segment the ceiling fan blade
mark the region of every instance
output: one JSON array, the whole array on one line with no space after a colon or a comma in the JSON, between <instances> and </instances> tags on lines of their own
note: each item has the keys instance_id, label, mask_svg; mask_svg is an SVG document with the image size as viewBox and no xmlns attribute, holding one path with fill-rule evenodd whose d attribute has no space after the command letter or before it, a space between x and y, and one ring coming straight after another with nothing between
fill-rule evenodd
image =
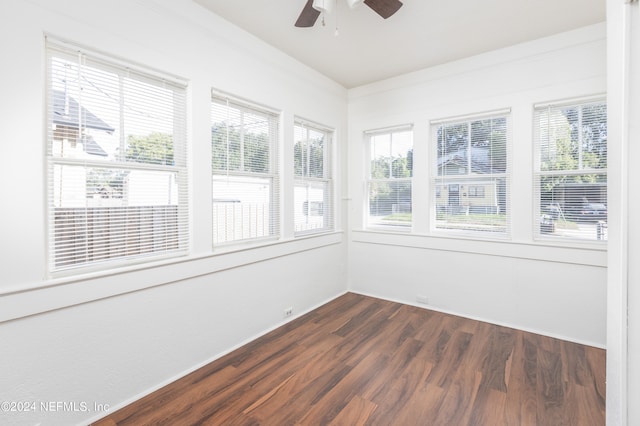
<instances>
[{"instance_id":1,"label":"ceiling fan blade","mask_svg":"<svg viewBox=\"0 0 640 426\"><path fill-rule=\"evenodd\" d=\"M313 0L308 0L302 11L295 24L296 27L312 27L315 23L321 12L313 8Z\"/></svg>"},{"instance_id":2,"label":"ceiling fan blade","mask_svg":"<svg viewBox=\"0 0 640 426\"><path fill-rule=\"evenodd\" d=\"M400 0L364 0L364 3L381 16L382 18L386 19L390 17L398 11L403 4Z\"/></svg>"}]
</instances>

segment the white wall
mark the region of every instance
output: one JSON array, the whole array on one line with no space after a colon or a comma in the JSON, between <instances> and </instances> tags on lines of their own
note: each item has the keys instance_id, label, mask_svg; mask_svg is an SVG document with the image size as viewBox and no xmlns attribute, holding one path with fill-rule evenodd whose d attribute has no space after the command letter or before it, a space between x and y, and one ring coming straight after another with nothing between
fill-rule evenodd
<instances>
[{"instance_id":1,"label":"white wall","mask_svg":"<svg viewBox=\"0 0 640 426\"><path fill-rule=\"evenodd\" d=\"M606 93L606 33L604 23L578 30L484 54L354 89L349 91L349 195L352 201L350 205L350 290L415 304L417 295L427 296L431 308L602 347L606 340L606 251L604 247L575 245L568 247L533 241L532 142L533 106L537 103ZM484 242L471 239L436 236L429 230L428 181L429 120L486 112L510 107L513 133L510 157L512 163L511 204L512 226L510 240ZM364 154L363 131L409 123L414 124L414 229L412 235L372 232L363 229L364 199Z\"/></svg>"},{"instance_id":2,"label":"white wall","mask_svg":"<svg viewBox=\"0 0 640 426\"><path fill-rule=\"evenodd\" d=\"M628 424L640 424L640 407L637 403L640 399L640 265L637 260L640 259L640 222L637 217L640 210L640 192L637 188L640 177L640 168L636 166L640 159L640 13L640 6L637 1L629 6L629 25L631 29L629 38L630 66L627 76L630 83L629 92L629 106L628 115L629 121L628 150L625 156L629 166L629 174L626 187L631 189L623 195L628 198L628 208L626 213L628 220L628 228L622 230L627 233L628 241L628 264L629 268L628 285L628 305L629 323L628 332L629 340L628 357L629 361L628 380L629 386L628 401L633 402L629 405Z\"/></svg>"},{"instance_id":3,"label":"white wall","mask_svg":"<svg viewBox=\"0 0 640 426\"><path fill-rule=\"evenodd\" d=\"M637 1L633 3L620 0L607 0L608 73L609 121L609 172L610 178L609 211L613 216L611 220L608 277L607 377L607 424L611 426L640 424L640 408L637 403L640 398L640 317L640 266L637 261L640 257L640 230L637 213L640 208L640 195L637 190L637 184L640 180L640 171L636 165L640 158L640 123L638 119L640 112L640 27L640 7Z\"/></svg>"},{"instance_id":4,"label":"white wall","mask_svg":"<svg viewBox=\"0 0 640 426\"><path fill-rule=\"evenodd\" d=\"M346 132L347 93L344 88L216 17L189 0L117 0L106 2L75 0L5 0L1 3L0 50L4 59L0 72L0 153L4 160L0 172L2 207L0 225L0 343L0 401L37 402L36 411L22 413L0 412L0 424L82 424L102 413L91 412L94 403L115 407L136 398L284 322L283 309L292 306L296 316L346 291L346 248L342 233L293 240L293 189L282 194L283 238L274 245L211 255L211 180L209 114L210 88L214 87L282 111L283 156L293 159L293 116L305 117L336 129L338 159L346 155L341 142ZM174 261L124 269L109 275L97 273L75 277L49 277L45 268L44 127L45 61L43 39L46 33L189 80L189 105L193 246L189 256ZM284 184L292 187L293 161L282 166ZM58 412L45 412L40 404L53 402ZM55 402L75 402L76 406L56 407ZM338 215L338 230L344 222L343 214Z\"/></svg>"}]
</instances>

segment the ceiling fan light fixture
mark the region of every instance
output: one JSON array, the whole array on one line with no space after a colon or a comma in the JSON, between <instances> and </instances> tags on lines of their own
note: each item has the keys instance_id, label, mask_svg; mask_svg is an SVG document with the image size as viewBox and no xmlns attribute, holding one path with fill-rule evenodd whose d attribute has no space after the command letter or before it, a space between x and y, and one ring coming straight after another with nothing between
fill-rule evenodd
<instances>
[{"instance_id":1,"label":"ceiling fan light fixture","mask_svg":"<svg viewBox=\"0 0 640 426\"><path fill-rule=\"evenodd\" d=\"M357 7L361 4L362 4L364 0L347 0L347 2L350 8L353 9Z\"/></svg>"},{"instance_id":2,"label":"ceiling fan light fixture","mask_svg":"<svg viewBox=\"0 0 640 426\"><path fill-rule=\"evenodd\" d=\"M334 0L313 0L313 8L321 12L327 13L331 13L333 6Z\"/></svg>"}]
</instances>

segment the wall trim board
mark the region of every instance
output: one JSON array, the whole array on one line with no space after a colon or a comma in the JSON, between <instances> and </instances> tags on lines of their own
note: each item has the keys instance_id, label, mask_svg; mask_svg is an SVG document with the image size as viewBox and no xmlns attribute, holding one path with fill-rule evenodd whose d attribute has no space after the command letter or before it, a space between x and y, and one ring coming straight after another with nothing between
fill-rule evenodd
<instances>
[{"instance_id":1,"label":"wall trim board","mask_svg":"<svg viewBox=\"0 0 640 426\"><path fill-rule=\"evenodd\" d=\"M430 250L443 251L521 259L536 261L541 261L607 268L607 252L606 247L600 248L550 245L544 242L536 243L524 243L502 240L481 240L468 238L425 235L364 230L355 230L351 232L350 243L376 244Z\"/></svg>"},{"instance_id":2,"label":"wall trim board","mask_svg":"<svg viewBox=\"0 0 640 426\"><path fill-rule=\"evenodd\" d=\"M528 327L518 326L504 322L491 320L483 317L465 314L456 311L439 308L429 305L419 304L403 300L381 296L375 294L348 289L348 292L389 301L403 304L446 314L453 315L460 317L505 327L523 331L549 337L606 350L606 346L598 343L576 339L557 334L544 332L534 329Z\"/></svg>"},{"instance_id":3,"label":"wall trim board","mask_svg":"<svg viewBox=\"0 0 640 426\"><path fill-rule=\"evenodd\" d=\"M100 272L50 280L37 283L6 288L0 294L0 323L117 296L159 286L178 283L190 279L294 254L343 243L343 232L339 231L320 235L308 236L285 241L280 241L257 247L239 248L225 252L179 258L159 263L158 262Z\"/></svg>"},{"instance_id":4,"label":"wall trim board","mask_svg":"<svg viewBox=\"0 0 640 426\"><path fill-rule=\"evenodd\" d=\"M121 402L110 407L109 412L100 413L84 422L77 425L80 426L87 424L91 424L124 407L160 389L213 362L251 342L279 328L296 319L301 317L318 308L340 297L350 291L346 290L313 306L306 310L288 318L269 328L248 338L233 346L175 375L168 379L162 381L156 385Z\"/></svg>"}]
</instances>

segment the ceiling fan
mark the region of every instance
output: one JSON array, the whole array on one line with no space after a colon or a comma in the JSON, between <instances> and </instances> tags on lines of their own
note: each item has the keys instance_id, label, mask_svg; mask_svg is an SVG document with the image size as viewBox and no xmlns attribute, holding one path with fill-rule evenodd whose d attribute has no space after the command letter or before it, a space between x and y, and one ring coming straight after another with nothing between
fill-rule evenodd
<instances>
[{"instance_id":1,"label":"ceiling fan","mask_svg":"<svg viewBox=\"0 0 640 426\"><path fill-rule=\"evenodd\" d=\"M321 12L330 12L335 0L308 0L295 24L296 27L312 27L315 23ZM347 0L347 2L352 9L361 3L365 4L383 18L387 19L397 12L403 4L400 0Z\"/></svg>"}]
</instances>

